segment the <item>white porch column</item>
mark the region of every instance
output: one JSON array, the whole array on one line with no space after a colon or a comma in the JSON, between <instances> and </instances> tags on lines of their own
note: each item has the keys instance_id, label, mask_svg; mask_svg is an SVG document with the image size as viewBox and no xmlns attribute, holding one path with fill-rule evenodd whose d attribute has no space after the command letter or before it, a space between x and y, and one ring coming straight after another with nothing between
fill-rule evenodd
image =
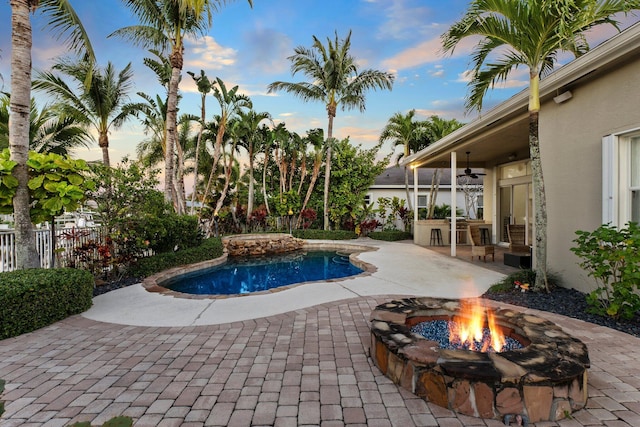
<instances>
[{"instance_id":1,"label":"white porch column","mask_svg":"<svg viewBox=\"0 0 640 427\"><path fill-rule=\"evenodd\" d=\"M412 166L413 172L413 192L414 220L414 224L418 219L418 167L416 166ZM415 231L415 224L414 226L414 233Z\"/></svg>"},{"instance_id":2,"label":"white porch column","mask_svg":"<svg viewBox=\"0 0 640 427\"><path fill-rule=\"evenodd\" d=\"M455 258L457 251L457 214L456 216L457 208L457 161L457 155L455 151L452 151L451 154L451 200L450 204L451 208L451 231L450 242L451 256Z\"/></svg>"}]
</instances>

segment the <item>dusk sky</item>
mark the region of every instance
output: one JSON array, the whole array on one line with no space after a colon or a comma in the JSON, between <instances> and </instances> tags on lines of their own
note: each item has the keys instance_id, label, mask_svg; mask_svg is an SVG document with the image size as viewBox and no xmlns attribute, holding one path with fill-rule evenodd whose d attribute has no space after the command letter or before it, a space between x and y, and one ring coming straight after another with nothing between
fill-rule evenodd
<instances>
[{"instance_id":1,"label":"dusk sky","mask_svg":"<svg viewBox=\"0 0 640 427\"><path fill-rule=\"evenodd\" d=\"M351 29L351 53L358 61L361 70L369 68L395 73L394 90L367 93L366 112L338 110L334 125L334 135L338 138L350 137L352 143L368 148L374 145L387 121L395 113L415 109L420 119L433 115L470 122L476 115L465 115L463 107L472 42L462 46L453 55L445 56L441 50L440 36L464 13L469 2L464 0L435 1L413 0L255 0L253 10L245 0L237 0L226 5L214 17L213 26L206 37L187 41L181 88L180 112L199 114L200 97L187 70L199 74L201 68L212 79L219 76L229 88L235 85L253 101L255 111L268 111L276 122L285 122L288 129L304 135L308 129L323 127L326 132L327 119L325 107L321 102L305 102L285 92L267 95L267 85L274 81L303 81L303 74L291 75L289 57L297 46L311 47L313 35L325 42L337 34L343 39ZM141 91L153 96L163 90L152 72L142 64L143 57L152 56L143 49L116 38L106 38L116 29L137 23L120 0L77 0L72 3L89 33L101 67L111 60L119 71L131 61L135 72L136 88L130 95L131 102L142 100L134 92ZM33 65L36 70L46 70L60 56L65 55L66 47L43 28L43 17L37 12L33 20ZM136 143L145 138L142 127L134 119L110 134L110 153L113 164L127 154L134 156ZM0 5L0 57L1 91L10 91L10 5L4 0ZM526 69L519 69L504 86L491 91L485 103L486 110L527 87ZM593 46L616 33L614 28L602 27L588 36ZM97 143L89 149L77 149L74 155L89 160L102 159ZM208 97L207 118L219 113L215 99ZM635 16L621 18L624 28L639 19ZM385 145L380 155L391 152L391 146ZM565 63L571 59L569 55L561 55L560 60Z\"/></svg>"}]
</instances>

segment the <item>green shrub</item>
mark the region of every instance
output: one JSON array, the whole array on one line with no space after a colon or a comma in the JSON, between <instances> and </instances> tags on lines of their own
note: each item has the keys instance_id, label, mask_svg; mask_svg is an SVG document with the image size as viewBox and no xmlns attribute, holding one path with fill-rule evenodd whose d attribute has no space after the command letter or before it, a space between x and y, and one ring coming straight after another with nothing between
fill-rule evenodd
<instances>
[{"instance_id":1,"label":"green shrub","mask_svg":"<svg viewBox=\"0 0 640 427\"><path fill-rule=\"evenodd\" d=\"M161 271L178 266L183 265L191 264L217 258L223 255L223 246L220 238L211 238L203 241L199 246L174 252L167 252L140 259L131 265L128 272L130 276L139 278L146 277Z\"/></svg>"},{"instance_id":2,"label":"green shrub","mask_svg":"<svg viewBox=\"0 0 640 427\"><path fill-rule=\"evenodd\" d=\"M66 269L31 269L0 273L0 339L12 337L38 329L70 316L85 311L91 307L94 284L94 277L86 270Z\"/></svg>"},{"instance_id":3,"label":"green shrub","mask_svg":"<svg viewBox=\"0 0 640 427\"><path fill-rule=\"evenodd\" d=\"M184 215L170 214L166 214L161 216L146 216L140 219L127 218L125 223L121 224L119 228L123 230L127 230L127 234L139 240L148 241L148 246L157 253L168 252L174 251L176 247L181 250L193 247L199 246L202 241L203 236L199 229L197 217Z\"/></svg>"},{"instance_id":4,"label":"green shrub","mask_svg":"<svg viewBox=\"0 0 640 427\"><path fill-rule=\"evenodd\" d=\"M388 230L390 231L369 232L368 237L376 240L391 241L395 241L411 239L413 237L411 233L397 230Z\"/></svg>"},{"instance_id":5,"label":"green shrub","mask_svg":"<svg viewBox=\"0 0 640 427\"><path fill-rule=\"evenodd\" d=\"M586 270L589 276L593 277L598 285L597 289L591 292L587 297L590 312L615 318L632 319L640 309L640 296L637 291L640 283L640 228L637 223L630 222L626 228L618 229L610 225L603 225L592 232L576 231L578 237L574 241L577 245L570 250L583 260L579 265Z\"/></svg>"},{"instance_id":6,"label":"green shrub","mask_svg":"<svg viewBox=\"0 0 640 427\"><path fill-rule=\"evenodd\" d=\"M293 236L299 238L304 239L327 240L346 240L353 239L357 238L357 234L353 231L341 230L324 230L308 229L306 230L293 230Z\"/></svg>"}]
</instances>

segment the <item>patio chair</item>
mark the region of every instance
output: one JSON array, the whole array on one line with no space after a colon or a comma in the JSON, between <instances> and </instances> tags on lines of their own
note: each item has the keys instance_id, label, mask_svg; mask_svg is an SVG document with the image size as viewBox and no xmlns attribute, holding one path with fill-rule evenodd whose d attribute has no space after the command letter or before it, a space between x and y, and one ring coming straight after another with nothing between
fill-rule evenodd
<instances>
[{"instance_id":1,"label":"patio chair","mask_svg":"<svg viewBox=\"0 0 640 427\"><path fill-rule=\"evenodd\" d=\"M478 260L482 256L485 263L486 263L486 255L492 255L492 261L495 261L494 245L481 245L481 233L479 225L468 225L467 229L467 233L472 247L471 250L471 260L473 261L474 256L478 256Z\"/></svg>"},{"instance_id":2,"label":"patio chair","mask_svg":"<svg viewBox=\"0 0 640 427\"><path fill-rule=\"evenodd\" d=\"M508 224L507 228L509 241L509 248L510 252L515 253L523 253L530 254L530 246L525 244L525 225L521 224Z\"/></svg>"}]
</instances>

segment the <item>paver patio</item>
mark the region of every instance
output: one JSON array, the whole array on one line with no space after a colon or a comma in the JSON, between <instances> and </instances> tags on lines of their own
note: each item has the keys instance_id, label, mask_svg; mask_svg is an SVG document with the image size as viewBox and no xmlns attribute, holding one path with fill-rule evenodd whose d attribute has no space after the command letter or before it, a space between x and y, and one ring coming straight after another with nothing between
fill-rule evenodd
<instances>
[{"instance_id":1,"label":"paver patio","mask_svg":"<svg viewBox=\"0 0 640 427\"><path fill-rule=\"evenodd\" d=\"M459 415L429 403L394 385L373 366L368 356L369 314L375 306L393 297L376 295L329 302L263 318L215 325L171 327L129 326L91 320L79 315L34 332L0 342L0 377L8 381L3 397L7 411L0 420L2 426L63 426L76 421L89 421L97 425L116 415L129 415L135 419L135 426L413 426L501 426L501 421L477 419ZM617 331L558 315L530 310L555 322L588 345L591 359L589 374L589 398L587 409L574 413L572 419L534 424L538 426L640 426L640 339Z\"/></svg>"}]
</instances>

